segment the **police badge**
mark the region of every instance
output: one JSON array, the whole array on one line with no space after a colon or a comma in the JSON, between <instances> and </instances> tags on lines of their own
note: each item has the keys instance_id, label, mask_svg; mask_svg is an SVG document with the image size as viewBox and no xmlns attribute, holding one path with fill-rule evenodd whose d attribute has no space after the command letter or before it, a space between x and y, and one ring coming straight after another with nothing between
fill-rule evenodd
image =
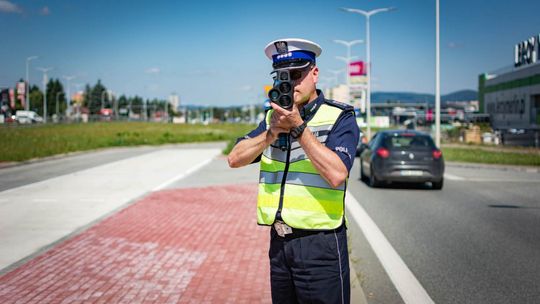
<instances>
[{"instance_id":1,"label":"police badge","mask_svg":"<svg viewBox=\"0 0 540 304\"><path fill-rule=\"evenodd\" d=\"M278 41L274 43L274 45L278 54L284 54L288 53L288 45L286 41Z\"/></svg>"}]
</instances>

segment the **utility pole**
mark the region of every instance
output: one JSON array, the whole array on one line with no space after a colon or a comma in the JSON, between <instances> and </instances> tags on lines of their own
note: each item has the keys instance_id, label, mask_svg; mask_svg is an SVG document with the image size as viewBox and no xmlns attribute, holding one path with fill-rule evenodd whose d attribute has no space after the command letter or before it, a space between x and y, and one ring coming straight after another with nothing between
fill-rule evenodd
<instances>
[{"instance_id":1,"label":"utility pole","mask_svg":"<svg viewBox=\"0 0 540 304\"><path fill-rule=\"evenodd\" d=\"M436 0L436 85L435 102L436 112L435 110L436 130L436 144L439 149L441 144L440 123L440 44L439 21L439 11L440 7L439 4L439 0Z\"/></svg>"},{"instance_id":2,"label":"utility pole","mask_svg":"<svg viewBox=\"0 0 540 304\"><path fill-rule=\"evenodd\" d=\"M26 98L25 110L30 110L29 88L30 84L29 75L29 64L31 60L34 60L38 58L38 56L31 56L26 58L26 93L25 100Z\"/></svg>"},{"instance_id":3,"label":"utility pole","mask_svg":"<svg viewBox=\"0 0 540 304\"><path fill-rule=\"evenodd\" d=\"M66 108L66 116L71 115L72 110L71 105L71 100L70 81L77 77L73 76L74 75L64 75L63 78L67 80L67 89Z\"/></svg>"},{"instance_id":4,"label":"utility pole","mask_svg":"<svg viewBox=\"0 0 540 304\"><path fill-rule=\"evenodd\" d=\"M351 101L350 92L350 64L354 57L355 58L357 57L355 56L351 56L351 47L356 44L361 43L363 43L363 40L343 41L345 40L334 40L335 43L341 44L346 46L347 48L347 57L340 57L342 56L335 57L340 60L345 61L346 65L345 72L346 70L346 77L348 92L348 100L345 102L349 102Z\"/></svg>"},{"instance_id":5,"label":"utility pole","mask_svg":"<svg viewBox=\"0 0 540 304\"><path fill-rule=\"evenodd\" d=\"M44 97L43 102L43 115L44 123L47 123L47 88L48 74L47 76L48 71L52 70L53 68L51 67L49 68L37 68L37 70L41 71L43 74L43 93Z\"/></svg>"}]
</instances>

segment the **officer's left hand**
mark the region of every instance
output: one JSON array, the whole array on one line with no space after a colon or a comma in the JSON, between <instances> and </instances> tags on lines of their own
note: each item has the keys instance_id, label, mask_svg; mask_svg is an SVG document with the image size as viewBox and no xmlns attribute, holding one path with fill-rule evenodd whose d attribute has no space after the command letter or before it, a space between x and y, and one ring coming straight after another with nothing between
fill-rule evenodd
<instances>
[{"instance_id":1,"label":"officer's left hand","mask_svg":"<svg viewBox=\"0 0 540 304\"><path fill-rule=\"evenodd\" d=\"M291 129L301 125L303 121L299 112L298 107L295 103L291 110L287 110L272 102L271 101L271 105L274 111L272 118L273 122L285 129L290 131Z\"/></svg>"}]
</instances>

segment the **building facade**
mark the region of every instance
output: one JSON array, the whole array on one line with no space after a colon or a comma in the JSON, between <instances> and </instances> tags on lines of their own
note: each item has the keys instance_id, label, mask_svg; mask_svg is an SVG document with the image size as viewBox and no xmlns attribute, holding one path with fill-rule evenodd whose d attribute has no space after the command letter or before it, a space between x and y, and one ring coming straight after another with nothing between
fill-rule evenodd
<instances>
[{"instance_id":1,"label":"building facade","mask_svg":"<svg viewBox=\"0 0 540 304\"><path fill-rule=\"evenodd\" d=\"M487 73L479 75L479 97L481 110L490 115L491 124L493 129L499 132L508 139L520 138L516 144L539 147L540 114L540 33L516 45L515 50L514 67L498 73Z\"/></svg>"}]
</instances>

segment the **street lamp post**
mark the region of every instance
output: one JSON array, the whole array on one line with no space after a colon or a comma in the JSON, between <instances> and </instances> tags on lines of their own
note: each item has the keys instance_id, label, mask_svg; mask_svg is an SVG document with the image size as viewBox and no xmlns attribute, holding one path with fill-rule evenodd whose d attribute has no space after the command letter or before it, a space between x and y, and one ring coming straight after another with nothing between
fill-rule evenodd
<instances>
[{"instance_id":1,"label":"street lamp post","mask_svg":"<svg viewBox=\"0 0 540 304\"><path fill-rule=\"evenodd\" d=\"M67 89L66 108L66 116L70 115L72 110L71 105L71 94L70 87L71 89L70 82L70 81L77 77L74 76L72 75L64 75L63 78L67 80Z\"/></svg>"},{"instance_id":2,"label":"street lamp post","mask_svg":"<svg viewBox=\"0 0 540 304\"><path fill-rule=\"evenodd\" d=\"M341 70L330 70L328 71L334 75L333 77L335 81L336 86L337 86L339 81L338 82L338 77L339 73L341 73L344 71L340 69Z\"/></svg>"},{"instance_id":3,"label":"street lamp post","mask_svg":"<svg viewBox=\"0 0 540 304\"><path fill-rule=\"evenodd\" d=\"M102 91L101 96L101 102L100 113L103 110L104 106L104 94L107 93L107 90L103 90L105 91Z\"/></svg>"},{"instance_id":4,"label":"street lamp post","mask_svg":"<svg viewBox=\"0 0 540 304\"><path fill-rule=\"evenodd\" d=\"M26 58L26 93L25 100L26 98L25 110L29 111L28 110L30 109L29 100L29 88L30 84L29 79L29 65L30 61L38 58L38 56L31 56Z\"/></svg>"},{"instance_id":5,"label":"street lamp post","mask_svg":"<svg viewBox=\"0 0 540 304\"><path fill-rule=\"evenodd\" d=\"M347 57L343 57L339 56L335 58L345 61L346 65L345 72L346 70L346 79L348 91L348 98L347 102L350 102L350 67L351 60L357 56L351 56L351 47L356 44L363 43L363 40L343 41L345 40L334 40L335 43L344 44L347 48Z\"/></svg>"},{"instance_id":6,"label":"street lamp post","mask_svg":"<svg viewBox=\"0 0 540 304\"><path fill-rule=\"evenodd\" d=\"M342 70L329 70L329 72L333 74L333 78L335 82L336 88L338 85L338 75L344 71ZM332 89L330 91L332 94L333 95L333 93L334 93ZM330 98L335 98L333 97L335 96L330 96Z\"/></svg>"},{"instance_id":7,"label":"street lamp post","mask_svg":"<svg viewBox=\"0 0 540 304\"><path fill-rule=\"evenodd\" d=\"M36 69L42 72L43 72L43 93L44 97L43 102L43 115L44 123L47 123L47 91L46 84L47 86L48 77L47 72L53 69L54 68L38 68Z\"/></svg>"},{"instance_id":8,"label":"street lamp post","mask_svg":"<svg viewBox=\"0 0 540 304\"><path fill-rule=\"evenodd\" d=\"M366 62L367 60L366 69L366 73L368 82L367 89L367 102L366 106L367 118L367 138L370 139L371 137L370 119L371 117L371 70L370 47L370 17L378 13L383 12L394 10L396 8L391 7L387 8L374 9L370 11L360 10L361 9L344 8L342 9L348 12L360 14L366 17Z\"/></svg>"},{"instance_id":9,"label":"street lamp post","mask_svg":"<svg viewBox=\"0 0 540 304\"><path fill-rule=\"evenodd\" d=\"M436 0L436 85L435 104L436 110L435 114L436 126L436 144L439 149L441 142L440 133L440 45L439 22L439 11L440 7L439 4L439 0Z\"/></svg>"},{"instance_id":10,"label":"street lamp post","mask_svg":"<svg viewBox=\"0 0 540 304\"><path fill-rule=\"evenodd\" d=\"M59 95L64 93L62 92L57 92L56 97L56 115L58 118L59 114Z\"/></svg>"}]
</instances>

